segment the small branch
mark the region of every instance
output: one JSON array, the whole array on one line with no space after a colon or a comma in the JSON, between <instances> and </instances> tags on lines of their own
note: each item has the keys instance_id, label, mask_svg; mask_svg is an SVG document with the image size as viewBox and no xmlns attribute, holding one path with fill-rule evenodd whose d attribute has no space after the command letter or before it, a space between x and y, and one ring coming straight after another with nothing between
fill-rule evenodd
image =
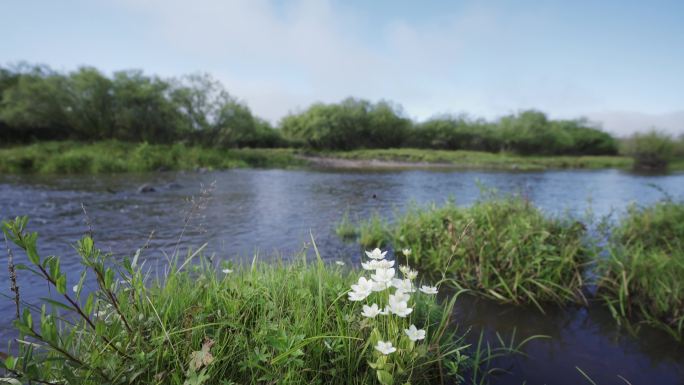
<instances>
[{"instance_id":1,"label":"small branch","mask_svg":"<svg viewBox=\"0 0 684 385\"><path fill-rule=\"evenodd\" d=\"M92 321L89 316L85 314L78 303L65 293L63 295L66 300L71 304L74 309L86 322L90 326L92 330L96 331L97 330L95 325ZM110 339L103 335L99 335L102 339L118 353L125 358L130 359L130 356L125 353L115 346ZM41 265L37 265L39 269L49 283L56 287L56 283L50 276L47 272Z\"/></svg>"}]
</instances>

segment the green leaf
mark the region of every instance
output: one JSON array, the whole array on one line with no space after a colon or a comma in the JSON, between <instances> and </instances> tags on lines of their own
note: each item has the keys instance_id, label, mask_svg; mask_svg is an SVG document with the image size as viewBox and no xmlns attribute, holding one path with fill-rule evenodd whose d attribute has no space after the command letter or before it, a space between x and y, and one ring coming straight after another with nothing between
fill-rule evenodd
<instances>
[{"instance_id":1,"label":"green leaf","mask_svg":"<svg viewBox=\"0 0 684 385\"><path fill-rule=\"evenodd\" d=\"M12 356L8 356L4 361L3 363L4 367L11 370L15 369L16 363L17 363L17 359L16 358Z\"/></svg>"},{"instance_id":2,"label":"green leaf","mask_svg":"<svg viewBox=\"0 0 684 385\"><path fill-rule=\"evenodd\" d=\"M23 317L24 325L31 329L33 326L32 316L28 308L25 308L23 312Z\"/></svg>"},{"instance_id":3,"label":"green leaf","mask_svg":"<svg viewBox=\"0 0 684 385\"><path fill-rule=\"evenodd\" d=\"M56 283L55 285L58 292L63 295L66 293L66 275L62 275L57 278Z\"/></svg>"},{"instance_id":4,"label":"green leaf","mask_svg":"<svg viewBox=\"0 0 684 385\"><path fill-rule=\"evenodd\" d=\"M42 297L41 300L50 304L57 307L62 308L69 311L73 311L74 309L70 306L66 304L54 300L46 297Z\"/></svg>"},{"instance_id":5,"label":"green leaf","mask_svg":"<svg viewBox=\"0 0 684 385\"><path fill-rule=\"evenodd\" d=\"M393 385L394 381L394 380L392 376L389 372L382 370L378 370L377 373L377 377L379 382L384 385Z\"/></svg>"},{"instance_id":6,"label":"green leaf","mask_svg":"<svg viewBox=\"0 0 684 385\"><path fill-rule=\"evenodd\" d=\"M29 261L35 265L40 265L40 258L38 254L36 249L35 242L31 242L27 244L25 244L26 248L26 251ZM36 235L38 234L34 233L32 233Z\"/></svg>"},{"instance_id":7,"label":"green leaf","mask_svg":"<svg viewBox=\"0 0 684 385\"><path fill-rule=\"evenodd\" d=\"M16 264L15 267L18 270L26 270L38 275L42 277L42 273L39 272L39 271L32 268L24 264Z\"/></svg>"},{"instance_id":8,"label":"green leaf","mask_svg":"<svg viewBox=\"0 0 684 385\"><path fill-rule=\"evenodd\" d=\"M87 316L89 316L92 314L94 301L94 297L93 293L90 293L87 298L86 303L84 307L84 311Z\"/></svg>"}]
</instances>

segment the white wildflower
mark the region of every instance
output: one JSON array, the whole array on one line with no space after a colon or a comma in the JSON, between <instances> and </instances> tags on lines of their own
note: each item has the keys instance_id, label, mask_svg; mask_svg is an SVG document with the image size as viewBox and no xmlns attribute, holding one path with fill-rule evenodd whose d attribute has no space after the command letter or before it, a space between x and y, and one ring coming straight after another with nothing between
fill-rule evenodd
<instances>
[{"instance_id":1,"label":"white wildflower","mask_svg":"<svg viewBox=\"0 0 684 385\"><path fill-rule=\"evenodd\" d=\"M410 248L405 248L403 249L402 250L402 254L408 257L409 256L410 256L412 251L411 250Z\"/></svg>"},{"instance_id":2,"label":"white wildflower","mask_svg":"<svg viewBox=\"0 0 684 385\"><path fill-rule=\"evenodd\" d=\"M424 293L427 294L434 295L438 293L438 291L437 287L423 285L419 290Z\"/></svg>"},{"instance_id":3,"label":"white wildflower","mask_svg":"<svg viewBox=\"0 0 684 385\"><path fill-rule=\"evenodd\" d=\"M396 349L392 344L391 342L378 341L377 346L376 344L375 349L382 353L383 355L387 355L392 353L396 351Z\"/></svg>"},{"instance_id":4,"label":"white wildflower","mask_svg":"<svg viewBox=\"0 0 684 385\"><path fill-rule=\"evenodd\" d=\"M390 268L388 269L377 269L374 274L371 275L371 277L374 281L378 282L382 282L386 283L391 282L395 275L395 270L394 268Z\"/></svg>"},{"instance_id":5,"label":"white wildflower","mask_svg":"<svg viewBox=\"0 0 684 385\"><path fill-rule=\"evenodd\" d=\"M79 288L79 285L74 285L72 289L74 293L77 293Z\"/></svg>"},{"instance_id":6,"label":"white wildflower","mask_svg":"<svg viewBox=\"0 0 684 385\"><path fill-rule=\"evenodd\" d=\"M397 290L398 291L406 293L410 293L415 292L415 289L410 279L403 279L394 278L392 281L392 286L394 286Z\"/></svg>"},{"instance_id":7,"label":"white wildflower","mask_svg":"<svg viewBox=\"0 0 684 385\"><path fill-rule=\"evenodd\" d=\"M411 325L408 329L404 329L405 334L407 335L410 340L414 342L420 340L424 339L426 334L425 330L416 328L415 325Z\"/></svg>"},{"instance_id":8,"label":"white wildflower","mask_svg":"<svg viewBox=\"0 0 684 385\"><path fill-rule=\"evenodd\" d=\"M370 260L369 262L365 263L362 262L362 265L363 269L367 270L388 269L393 267L395 262L396 261L382 260Z\"/></svg>"},{"instance_id":9,"label":"white wildflower","mask_svg":"<svg viewBox=\"0 0 684 385\"><path fill-rule=\"evenodd\" d=\"M411 313L413 309L408 307L407 301L403 300L407 295L400 292L401 296L395 295L389 295L389 303L388 307L390 312L398 316L403 318L407 316Z\"/></svg>"},{"instance_id":10,"label":"white wildflower","mask_svg":"<svg viewBox=\"0 0 684 385\"><path fill-rule=\"evenodd\" d=\"M382 252L379 248L376 248L370 252L367 251L365 252L366 254L369 258L378 260L380 259L384 259L385 255L386 255L387 251Z\"/></svg>"},{"instance_id":11,"label":"white wildflower","mask_svg":"<svg viewBox=\"0 0 684 385\"><path fill-rule=\"evenodd\" d=\"M345 264L345 262L341 261L337 260L339 261L334 262L339 266L344 266Z\"/></svg>"},{"instance_id":12,"label":"white wildflower","mask_svg":"<svg viewBox=\"0 0 684 385\"><path fill-rule=\"evenodd\" d=\"M417 278L418 272L414 270L410 269L409 270L404 276L406 276L404 277L410 280L414 280Z\"/></svg>"},{"instance_id":13,"label":"white wildflower","mask_svg":"<svg viewBox=\"0 0 684 385\"><path fill-rule=\"evenodd\" d=\"M373 283L373 288L372 290L376 292L380 292L392 287L391 282L380 282L372 281Z\"/></svg>"},{"instance_id":14,"label":"white wildflower","mask_svg":"<svg viewBox=\"0 0 684 385\"><path fill-rule=\"evenodd\" d=\"M227 274L229 274L233 272L233 270L231 269L225 268L227 269L224 269L223 268L222 273Z\"/></svg>"},{"instance_id":15,"label":"white wildflower","mask_svg":"<svg viewBox=\"0 0 684 385\"><path fill-rule=\"evenodd\" d=\"M392 300L396 302L406 302L410 299L410 295L404 292L397 290L395 293L389 296L389 300L392 301Z\"/></svg>"},{"instance_id":16,"label":"white wildflower","mask_svg":"<svg viewBox=\"0 0 684 385\"><path fill-rule=\"evenodd\" d=\"M378 306L378 305L374 303L370 306L366 305L363 305L362 317L363 316L369 318L374 318L381 313L381 311Z\"/></svg>"},{"instance_id":17,"label":"white wildflower","mask_svg":"<svg viewBox=\"0 0 684 385\"><path fill-rule=\"evenodd\" d=\"M370 295L373 290L374 282L370 280L368 280L364 277L360 277L357 284L351 285L352 290L348 293L350 301L360 301L364 299L369 295Z\"/></svg>"}]
</instances>

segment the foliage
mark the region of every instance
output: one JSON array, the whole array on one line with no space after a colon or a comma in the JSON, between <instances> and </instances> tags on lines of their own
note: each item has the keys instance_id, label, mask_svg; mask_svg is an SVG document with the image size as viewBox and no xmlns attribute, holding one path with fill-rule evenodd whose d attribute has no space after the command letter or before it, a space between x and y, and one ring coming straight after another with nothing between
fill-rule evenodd
<instances>
[{"instance_id":1,"label":"foliage","mask_svg":"<svg viewBox=\"0 0 684 385\"><path fill-rule=\"evenodd\" d=\"M536 154L543 155L613 155L617 153L617 144L612 136L594 127L585 120L549 120L544 113L531 110L508 116L494 122L488 122L482 119L473 120L464 115L456 116L446 115L433 118L421 123L413 124L401 116L401 110L383 102L373 104L367 101L349 98L338 104L316 104L301 113L289 115L281 121L282 132L294 142L316 149L337 150L346 150L362 148L390 148L403 147L496 152L506 151L524 155Z\"/></svg>"},{"instance_id":2,"label":"foliage","mask_svg":"<svg viewBox=\"0 0 684 385\"><path fill-rule=\"evenodd\" d=\"M337 104L314 104L302 113L289 115L282 119L281 128L285 137L295 143L299 143L315 149L332 149L347 150L361 147L372 148L380 148L397 147L401 145L406 132L411 122L403 117L400 109L384 101L374 104L364 100L348 98Z\"/></svg>"},{"instance_id":3,"label":"foliage","mask_svg":"<svg viewBox=\"0 0 684 385\"><path fill-rule=\"evenodd\" d=\"M684 264L684 203L664 200L648 207L631 206L626 216L614 230L609 242L607 258L599 260L599 271L601 278L598 291L618 321L632 320L649 324L664 329L681 341L684 337Z\"/></svg>"},{"instance_id":4,"label":"foliage","mask_svg":"<svg viewBox=\"0 0 684 385\"><path fill-rule=\"evenodd\" d=\"M360 384L373 383L392 384L395 379L416 384L428 384L440 378L460 382L470 369L488 364L486 359L516 347L488 348L469 355L469 347L449 322L455 297L442 305L430 295L415 295L412 302L414 309L403 321L423 325L427 333L419 344L407 339L390 363L370 345L379 331L374 321L361 316L361 305L346 299L350 284L359 277L357 272L324 265L319 255L313 263L303 256L290 264L263 264L255 261L249 266L226 268L219 271L206 262L192 263L199 250L182 259L172 258L163 278L152 281L144 268L142 250L118 264L97 248L89 235L84 237L75 245L84 269L78 277L61 270L60 258L52 256L45 258L38 253L37 234L28 232L26 216L2 224L6 236L28 256L31 265L19 267L38 275L48 283L60 300L46 299L40 311L27 307L15 322L24 342L18 346L18 354L3 358L0 369L23 382L85 384L252 384L271 383L294 384ZM472 380L476 383L482 378L473 374ZM411 339L421 338L418 330ZM79 282L72 288L67 282Z\"/></svg>"},{"instance_id":5,"label":"foliage","mask_svg":"<svg viewBox=\"0 0 684 385\"><path fill-rule=\"evenodd\" d=\"M91 67L83 67L68 73L56 72L47 67L20 64L11 68L0 68L0 139L6 142L27 142L37 140L106 140L113 139L136 142L163 143L182 141L214 147L263 147L302 146L317 150L348 150L366 148L387 148L410 147L450 150L465 150L495 152L511 152L524 155L612 155L618 152L614 138L584 120L549 120L545 114L535 110L524 111L490 122L465 116L438 116L421 123L411 122L399 105L386 101L373 102L350 97L338 103L317 103L298 113L293 113L283 118L278 129L254 115L246 104L228 93L221 83L207 74L194 74L177 78L163 79L134 70L114 72L110 77Z\"/></svg>"},{"instance_id":6,"label":"foliage","mask_svg":"<svg viewBox=\"0 0 684 385\"><path fill-rule=\"evenodd\" d=\"M294 151L290 149L221 149L187 145L180 143L172 144L150 144L145 142L136 144L117 141L105 141L89 144L67 141L60 142L42 142L29 145L0 149L0 172L7 173L75 174L129 172L146 172L164 170L194 170L199 168L214 169L227 169L239 167L277 167L284 168L301 165L305 162L295 157Z\"/></svg>"},{"instance_id":7,"label":"foliage","mask_svg":"<svg viewBox=\"0 0 684 385\"><path fill-rule=\"evenodd\" d=\"M636 133L624 141L622 150L625 154L634 158L634 168L638 170L659 170L666 169L669 163L675 155L676 144L670 135L654 130L644 133Z\"/></svg>"},{"instance_id":8,"label":"foliage","mask_svg":"<svg viewBox=\"0 0 684 385\"><path fill-rule=\"evenodd\" d=\"M181 78L164 80L135 70L115 72L110 78L94 68L84 67L70 73L62 74L43 66L31 66L23 64L14 69L0 69L0 139L12 142L61 139L92 140L114 139L139 142L164 143L182 140L200 144L223 147L275 147L283 143L278 132L266 122L255 117L247 106L228 94L221 83L206 74L189 75Z\"/></svg>"},{"instance_id":9,"label":"foliage","mask_svg":"<svg viewBox=\"0 0 684 385\"><path fill-rule=\"evenodd\" d=\"M584 244L583 238L585 231L581 223L570 220L549 217L521 197L505 197L481 201L468 208L461 208L449 201L444 206L414 207L383 226L380 233L377 225L361 227L361 241L366 247L381 243L391 244L395 249L409 247L413 250L407 261L426 273L444 273L454 287L470 289L484 296L505 302L524 303L533 303L541 309L542 302L584 302L582 273L583 265L590 260L592 249ZM369 222L380 221L372 217Z\"/></svg>"}]
</instances>

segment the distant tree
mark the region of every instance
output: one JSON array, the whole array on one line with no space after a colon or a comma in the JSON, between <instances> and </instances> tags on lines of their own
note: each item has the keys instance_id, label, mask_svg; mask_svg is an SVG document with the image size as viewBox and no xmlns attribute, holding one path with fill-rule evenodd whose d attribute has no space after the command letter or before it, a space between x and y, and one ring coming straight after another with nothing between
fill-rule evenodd
<instances>
[{"instance_id":1,"label":"distant tree","mask_svg":"<svg viewBox=\"0 0 684 385\"><path fill-rule=\"evenodd\" d=\"M231 103L233 99L220 82L208 74L193 74L172 81L172 88L170 95L172 102L176 105L185 121L189 130L194 131L210 130L216 127L222 109L226 104Z\"/></svg>"},{"instance_id":2,"label":"distant tree","mask_svg":"<svg viewBox=\"0 0 684 385\"><path fill-rule=\"evenodd\" d=\"M113 97L114 103L113 107L115 124L115 130L112 137L119 139L131 141L167 142L183 138L189 130L185 124L184 117L168 96L171 87L169 83L158 78L145 76L141 71L133 70L116 72L112 82Z\"/></svg>"},{"instance_id":3,"label":"distant tree","mask_svg":"<svg viewBox=\"0 0 684 385\"><path fill-rule=\"evenodd\" d=\"M18 136L17 140L42 139L60 139L67 138L70 134L67 112L64 105L65 96L65 78L44 66L36 66L30 67L22 66L18 75L7 88L3 90L2 105L0 112L0 120L10 127Z\"/></svg>"},{"instance_id":4,"label":"distant tree","mask_svg":"<svg viewBox=\"0 0 684 385\"><path fill-rule=\"evenodd\" d=\"M64 87L60 103L66 117L66 123L69 127L72 135L80 139L106 139L115 137L114 110L114 93L112 87L112 81L93 67L82 67L68 76L62 83Z\"/></svg>"},{"instance_id":5,"label":"distant tree","mask_svg":"<svg viewBox=\"0 0 684 385\"><path fill-rule=\"evenodd\" d=\"M281 120L280 126L285 137L295 143L318 149L348 150L362 147L377 148L399 146L403 143L411 122L402 116L399 107L384 101L374 104L362 99L348 98L337 104L330 104L316 103L303 112L290 115Z\"/></svg>"}]
</instances>

